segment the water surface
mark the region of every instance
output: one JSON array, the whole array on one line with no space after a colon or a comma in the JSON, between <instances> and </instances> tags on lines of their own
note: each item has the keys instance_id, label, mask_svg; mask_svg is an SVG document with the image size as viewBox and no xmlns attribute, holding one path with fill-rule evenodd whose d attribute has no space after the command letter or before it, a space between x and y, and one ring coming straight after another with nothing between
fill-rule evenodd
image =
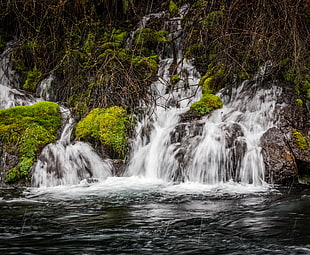
<instances>
[{"instance_id":1,"label":"water surface","mask_svg":"<svg viewBox=\"0 0 310 255\"><path fill-rule=\"evenodd\" d=\"M254 187L250 185L231 183L214 186L191 183L175 185L155 180L133 177L128 178L110 177L105 182L90 184L86 182L73 186L59 186L50 188L12 189L0 189L0 254L7 254L310 254L310 189L306 187L277 188L268 186Z\"/></svg>"}]
</instances>

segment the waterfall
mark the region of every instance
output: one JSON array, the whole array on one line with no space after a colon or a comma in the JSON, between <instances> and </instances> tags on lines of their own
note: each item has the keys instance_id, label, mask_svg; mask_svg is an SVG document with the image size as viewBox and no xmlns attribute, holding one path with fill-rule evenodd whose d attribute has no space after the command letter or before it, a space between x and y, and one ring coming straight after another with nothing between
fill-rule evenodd
<instances>
[{"instance_id":1,"label":"waterfall","mask_svg":"<svg viewBox=\"0 0 310 255\"><path fill-rule=\"evenodd\" d=\"M55 78L53 74L50 74L47 78L42 80L38 85L36 90L36 94L41 98L42 98L47 101L53 101L54 97L53 91L52 84Z\"/></svg>"},{"instance_id":2,"label":"waterfall","mask_svg":"<svg viewBox=\"0 0 310 255\"><path fill-rule=\"evenodd\" d=\"M68 109L62 107L61 109L64 126L59 140L54 143L49 144L44 148L39 156L32 175L32 186L37 187L45 186L46 187L50 186L78 184L83 180L87 180L88 182L92 182L105 179L109 176L111 176L111 165L109 161L101 159L100 157L89 144L82 142L77 142L71 143L70 140L73 128L75 124L73 118L72 118Z\"/></svg>"},{"instance_id":3,"label":"waterfall","mask_svg":"<svg viewBox=\"0 0 310 255\"><path fill-rule=\"evenodd\" d=\"M0 109L5 109L16 106L20 106L33 104L41 100L32 96L33 95L28 95L23 92L19 89L19 77L11 67L10 58L10 53L12 52L15 42L9 42L7 47L4 51L0 56Z\"/></svg>"},{"instance_id":4,"label":"waterfall","mask_svg":"<svg viewBox=\"0 0 310 255\"><path fill-rule=\"evenodd\" d=\"M265 82L264 78L270 63L266 63L252 80L235 85L228 85L217 94L223 100L224 106L199 120L186 121L182 116L188 111L191 103L200 99L201 92L198 86L199 75L195 69L182 55L182 37L178 35L181 31L180 16L169 21L168 26L173 29L170 34L176 45L174 54L169 53L167 57L161 59L158 74L159 80L152 84L152 89L157 102L154 111L138 121L136 128L136 136L132 143L132 150L126 173L127 176L143 176L149 178L155 178L170 182L196 182L210 184L217 184L232 181L248 184L260 185L264 184L264 164L261 152L260 139L264 132L276 125L275 112L277 98L281 95L282 89L273 84ZM169 82L171 76L170 71L172 63L179 63L177 72L181 77L181 81L172 88Z\"/></svg>"},{"instance_id":5,"label":"waterfall","mask_svg":"<svg viewBox=\"0 0 310 255\"><path fill-rule=\"evenodd\" d=\"M70 184L77 184L86 179L90 182L97 181L97 179L103 179L111 175L111 165L109 160L103 160L100 157L89 144L82 142L71 143L70 139L74 124L74 120L71 116L69 109L60 106L63 123L62 131L59 139L55 143L49 144L43 149L36 162L33 168L32 179L32 186L52 186ZM8 47L0 56L0 109L5 109L16 106L31 105L42 100L50 100L54 98L51 92L51 86L54 76L52 75L38 83L37 94L41 97L37 98L28 94L19 88L18 77L11 67L9 55L13 51L9 44Z\"/></svg>"}]
</instances>

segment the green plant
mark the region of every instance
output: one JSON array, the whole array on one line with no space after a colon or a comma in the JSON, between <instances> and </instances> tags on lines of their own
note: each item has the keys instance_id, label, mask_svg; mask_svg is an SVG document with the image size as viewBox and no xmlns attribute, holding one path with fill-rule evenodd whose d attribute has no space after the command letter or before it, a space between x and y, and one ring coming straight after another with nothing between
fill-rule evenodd
<instances>
[{"instance_id":1,"label":"green plant","mask_svg":"<svg viewBox=\"0 0 310 255\"><path fill-rule=\"evenodd\" d=\"M173 75L172 77L171 75L170 82L173 86L174 85L178 83L181 79L179 75Z\"/></svg>"},{"instance_id":2,"label":"green plant","mask_svg":"<svg viewBox=\"0 0 310 255\"><path fill-rule=\"evenodd\" d=\"M223 106L222 100L217 96L213 94L215 90L216 91L224 85L227 79L225 72L225 66L220 64L215 66L209 65L208 71L206 73L199 81L198 85L202 87L202 98L197 102L193 103L190 107L190 109L198 113L203 115L209 113L213 110L219 108Z\"/></svg>"},{"instance_id":3,"label":"green plant","mask_svg":"<svg viewBox=\"0 0 310 255\"><path fill-rule=\"evenodd\" d=\"M302 108L303 106L303 101L300 99L296 99L295 101L298 107Z\"/></svg>"},{"instance_id":4,"label":"green plant","mask_svg":"<svg viewBox=\"0 0 310 255\"><path fill-rule=\"evenodd\" d=\"M175 2L172 0L170 0L169 3L169 12L172 17L177 16L179 13L179 9Z\"/></svg>"},{"instance_id":5,"label":"green plant","mask_svg":"<svg viewBox=\"0 0 310 255\"><path fill-rule=\"evenodd\" d=\"M75 132L76 138L91 142L98 140L105 146L110 149L117 154L115 155L124 158L127 148L127 141L128 139L126 131L129 120L129 116L123 108L116 106L104 109L102 108L96 108L91 111L88 115L77 124Z\"/></svg>"},{"instance_id":6,"label":"green plant","mask_svg":"<svg viewBox=\"0 0 310 255\"><path fill-rule=\"evenodd\" d=\"M156 31L147 27L136 32L135 37L133 44L135 46L136 50L138 53L138 55L143 54L141 55L147 56L156 55L156 53L154 52L161 50L166 43L170 41L167 38L168 32L166 31L160 30L162 31Z\"/></svg>"},{"instance_id":7,"label":"green plant","mask_svg":"<svg viewBox=\"0 0 310 255\"><path fill-rule=\"evenodd\" d=\"M30 92L35 92L36 88L37 85L42 75L42 73L36 68L38 67L34 67L33 71L29 71L27 74L27 77L25 82L23 86L23 90L24 89Z\"/></svg>"},{"instance_id":8,"label":"green plant","mask_svg":"<svg viewBox=\"0 0 310 255\"><path fill-rule=\"evenodd\" d=\"M219 108L221 108L223 105L222 101L218 96L211 94L207 94L202 96L201 100L198 101L194 103L190 106L190 109L198 113L203 115L209 113L213 110Z\"/></svg>"},{"instance_id":9,"label":"green plant","mask_svg":"<svg viewBox=\"0 0 310 255\"><path fill-rule=\"evenodd\" d=\"M307 143L306 138L304 138L302 134L297 130L293 128L292 129L292 134L295 140L295 142L300 149L306 149L308 148L308 144Z\"/></svg>"}]
</instances>

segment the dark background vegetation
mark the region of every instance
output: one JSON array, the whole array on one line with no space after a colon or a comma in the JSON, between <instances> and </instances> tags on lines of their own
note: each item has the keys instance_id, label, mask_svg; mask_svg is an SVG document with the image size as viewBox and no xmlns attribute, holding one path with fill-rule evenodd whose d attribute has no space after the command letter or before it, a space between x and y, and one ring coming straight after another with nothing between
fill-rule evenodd
<instances>
[{"instance_id":1,"label":"dark background vegetation","mask_svg":"<svg viewBox=\"0 0 310 255\"><path fill-rule=\"evenodd\" d=\"M146 45L136 44L128 48L126 42L142 17L150 12L165 11L171 16L177 15L171 6L171 2L178 5L188 4L188 13L182 20L185 31L185 42L184 47L185 57L192 59L202 75L210 68L220 64L225 66L228 78L246 79L252 77L261 65L267 61L272 61L274 70L273 75L294 86L303 101L310 98L309 55L310 35L309 0L262 0L176 1L101 0L97 1L89 0L49 0L0 0L0 30L2 49L5 41L18 40L18 45L13 52L12 59L14 66L21 75L22 83L31 78L34 83L52 73L56 76L56 100L66 104L74 109L77 117L84 115L93 108L115 105L122 106L130 112L134 112L140 100L151 100L147 96L149 84L156 78L156 68L154 61L162 48L156 46L160 41L152 34L153 44ZM151 49L146 53L138 50L138 46ZM34 91L35 87L28 83L25 89Z\"/></svg>"}]
</instances>

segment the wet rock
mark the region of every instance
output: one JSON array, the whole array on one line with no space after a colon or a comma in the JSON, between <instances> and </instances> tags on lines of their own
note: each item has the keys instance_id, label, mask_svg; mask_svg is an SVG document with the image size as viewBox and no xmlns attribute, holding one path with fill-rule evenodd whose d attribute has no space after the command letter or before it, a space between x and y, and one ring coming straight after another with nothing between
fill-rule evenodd
<instances>
[{"instance_id":1,"label":"wet rock","mask_svg":"<svg viewBox=\"0 0 310 255\"><path fill-rule=\"evenodd\" d=\"M4 182L6 178L7 171L15 167L19 164L19 159L17 155L12 154L8 153L1 148L1 143L0 146L0 186L6 186L5 182Z\"/></svg>"},{"instance_id":2,"label":"wet rock","mask_svg":"<svg viewBox=\"0 0 310 255\"><path fill-rule=\"evenodd\" d=\"M113 159L112 162L112 175L115 176L122 176L125 170L126 165L124 160L118 159Z\"/></svg>"},{"instance_id":3,"label":"wet rock","mask_svg":"<svg viewBox=\"0 0 310 255\"><path fill-rule=\"evenodd\" d=\"M279 129L274 127L269 129L265 132L261 138L262 154L264 159L265 167L265 179L268 183L272 183L285 184L293 181L297 179L298 170L294 155L291 149L285 136Z\"/></svg>"}]
</instances>

